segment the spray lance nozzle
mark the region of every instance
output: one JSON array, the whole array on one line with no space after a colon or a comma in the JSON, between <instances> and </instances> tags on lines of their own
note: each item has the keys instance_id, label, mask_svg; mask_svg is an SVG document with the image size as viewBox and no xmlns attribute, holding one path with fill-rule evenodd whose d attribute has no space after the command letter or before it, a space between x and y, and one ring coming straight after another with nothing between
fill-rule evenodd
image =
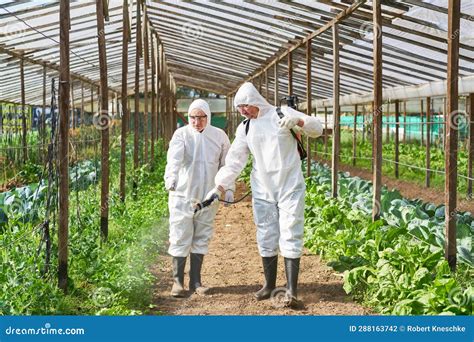
<instances>
[{"instance_id":1,"label":"spray lance nozzle","mask_svg":"<svg viewBox=\"0 0 474 342\"><path fill-rule=\"evenodd\" d=\"M211 205L215 200L219 200L219 196L217 194L213 194L209 199L199 203L195 203L193 206L195 210L194 209L194 213L196 213L201 210Z\"/></svg>"}]
</instances>

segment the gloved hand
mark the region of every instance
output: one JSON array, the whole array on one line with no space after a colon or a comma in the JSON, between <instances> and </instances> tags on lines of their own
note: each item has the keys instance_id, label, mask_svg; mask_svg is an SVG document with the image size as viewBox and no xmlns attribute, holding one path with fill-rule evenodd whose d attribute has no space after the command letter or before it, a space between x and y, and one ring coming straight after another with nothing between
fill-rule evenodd
<instances>
[{"instance_id":1,"label":"gloved hand","mask_svg":"<svg viewBox=\"0 0 474 342\"><path fill-rule=\"evenodd\" d=\"M280 119L278 123L281 128L285 128L290 129L294 128L296 126L300 120L299 118L295 117L284 116L284 117Z\"/></svg>"},{"instance_id":2,"label":"gloved hand","mask_svg":"<svg viewBox=\"0 0 474 342\"><path fill-rule=\"evenodd\" d=\"M234 202L234 192L231 190L227 190L225 193L224 200L227 202ZM224 206L230 206L231 203L224 203Z\"/></svg>"},{"instance_id":3,"label":"gloved hand","mask_svg":"<svg viewBox=\"0 0 474 342\"><path fill-rule=\"evenodd\" d=\"M167 178L165 181L165 189L168 191L175 191L176 187L176 180L173 178Z\"/></svg>"},{"instance_id":4,"label":"gloved hand","mask_svg":"<svg viewBox=\"0 0 474 342\"><path fill-rule=\"evenodd\" d=\"M205 198L203 202L209 200L214 196L212 195L217 195L217 199L216 197L212 202L211 205L213 205L218 202L219 199L222 194L222 192L217 186L210 191L208 193Z\"/></svg>"}]
</instances>

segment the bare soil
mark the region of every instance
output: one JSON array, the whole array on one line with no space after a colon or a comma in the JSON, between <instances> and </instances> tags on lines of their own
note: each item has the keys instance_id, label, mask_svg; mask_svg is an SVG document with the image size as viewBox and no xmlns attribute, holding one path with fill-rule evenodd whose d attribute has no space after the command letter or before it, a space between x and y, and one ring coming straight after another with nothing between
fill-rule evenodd
<instances>
[{"instance_id":1,"label":"bare soil","mask_svg":"<svg viewBox=\"0 0 474 342\"><path fill-rule=\"evenodd\" d=\"M190 294L185 298L177 299L170 296L172 282L171 275L171 257L164 254L152 270L157 280L153 303L157 314L176 315L360 315L369 314L370 310L354 302L342 289L342 275L335 272L322 261L319 256L305 252L301 260L299 283L299 298L304 302L304 308L297 310L282 307L277 301L268 300L257 302L253 297L253 293L260 289L264 279L260 256L257 248L255 227L253 222L251 200L249 195L244 201L229 207L221 206L216 218L214 236L210 245L209 253L204 260L202 279L204 285L211 288L208 296ZM286 284L282 257L280 257L277 282L277 286L282 287ZM238 184L236 199L247 193L244 184ZM185 277L186 287L188 282L188 260Z\"/></svg>"}]
</instances>

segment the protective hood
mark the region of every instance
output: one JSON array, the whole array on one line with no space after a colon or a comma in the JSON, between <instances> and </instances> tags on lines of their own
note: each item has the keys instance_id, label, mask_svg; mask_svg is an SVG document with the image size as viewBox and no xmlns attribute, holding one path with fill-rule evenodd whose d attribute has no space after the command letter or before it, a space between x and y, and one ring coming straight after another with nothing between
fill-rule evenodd
<instances>
[{"instance_id":1,"label":"protective hood","mask_svg":"<svg viewBox=\"0 0 474 342\"><path fill-rule=\"evenodd\" d=\"M207 123L206 127L210 126L211 122L211 113L209 105L206 101L201 99L196 99L198 100L193 101L190 106L187 114L189 118L190 113L195 109L199 109L203 111L207 116Z\"/></svg>"},{"instance_id":2,"label":"protective hood","mask_svg":"<svg viewBox=\"0 0 474 342\"><path fill-rule=\"evenodd\" d=\"M245 82L239 89L236 94L234 100L234 106L236 107L239 105L246 104L258 107L260 110L270 107L272 107L258 91L251 82Z\"/></svg>"}]
</instances>

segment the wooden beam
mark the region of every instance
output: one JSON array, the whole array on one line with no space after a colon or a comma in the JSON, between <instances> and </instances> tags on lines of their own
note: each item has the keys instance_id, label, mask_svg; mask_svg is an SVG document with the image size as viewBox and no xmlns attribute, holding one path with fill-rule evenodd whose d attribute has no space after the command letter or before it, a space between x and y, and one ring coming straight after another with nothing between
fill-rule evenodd
<instances>
[{"instance_id":1,"label":"wooden beam","mask_svg":"<svg viewBox=\"0 0 474 342\"><path fill-rule=\"evenodd\" d=\"M400 123L399 125L400 115L400 104L399 100L395 100L395 152L395 162L394 167L395 165L395 176L398 180L399 176L399 131Z\"/></svg>"},{"instance_id":2,"label":"wooden beam","mask_svg":"<svg viewBox=\"0 0 474 342\"><path fill-rule=\"evenodd\" d=\"M70 13L69 0L60 0L60 7L59 29L60 37L59 45L60 53L59 96L59 152L58 156L59 172L59 216L58 239L58 286L67 294L68 278L68 229L69 207L69 179L68 164L69 156L68 152L69 144L68 130L69 122L69 87L70 89L69 46Z\"/></svg>"},{"instance_id":3,"label":"wooden beam","mask_svg":"<svg viewBox=\"0 0 474 342\"><path fill-rule=\"evenodd\" d=\"M458 134L458 127L454 124L459 121L458 112L458 87L459 65L459 47L460 13L460 0L448 0L448 58L447 81L447 115L448 131L446 139L445 168L446 172L445 183L445 234L446 238L445 251L445 256L451 269L455 271L456 265L456 238L457 174Z\"/></svg>"},{"instance_id":4,"label":"wooden beam","mask_svg":"<svg viewBox=\"0 0 474 342\"><path fill-rule=\"evenodd\" d=\"M472 199L472 194L473 184L472 180L473 174L474 147L474 93L469 94L469 137L468 160L468 174L467 195L468 199Z\"/></svg>"},{"instance_id":5,"label":"wooden beam","mask_svg":"<svg viewBox=\"0 0 474 342\"><path fill-rule=\"evenodd\" d=\"M101 235L102 239L106 241L108 237L108 224L109 202L109 132L111 120L108 111L109 102L108 95L109 90L108 86L107 63L104 21L104 12L103 1L97 0L96 5L97 31L99 56L100 74L100 87L101 99L100 103L101 109L99 113L99 119L101 134L101 198L100 217Z\"/></svg>"},{"instance_id":6,"label":"wooden beam","mask_svg":"<svg viewBox=\"0 0 474 342\"><path fill-rule=\"evenodd\" d=\"M45 66L43 66L43 96L42 111L40 123L41 131L41 137L43 156L44 156L43 161L46 162L47 158L47 152L46 154L47 149L45 145L46 145L46 98L47 94L46 83L46 77L47 75Z\"/></svg>"},{"instance_id":7,"label":"wooden beam","mask_svg":"<svg viewBox=\"0 0 474 342\"><path fill-rule=\"evenodd\" d=\"M261 70L252 75L248 77L245 81L249 81L254 78L259 76L259 75L278 61L283 59L291 52L304 45L307 41L316 37L320 35L333 27L333 25L342 21L348 17L367 1L365 0L359 0L347 8L338 13L335 17L317 30L308 34L306 37L300 40L288 49L279 54L275 55L270 63L269 63L263 68L261 67L257 70ZM236 87L237 90L243 82Z\"/></svg>"},{"instance_id":8,"label":"wooden beam","mask_svg":"<svg viewBox=\"0 0 474 342\"><path fill-rule=\"evenodd\" d=\"M18 60L22 59L25 63L46 67L49 69L59 72L61 72L60 65L51 62L41 61L25 56L18 52L10 50L4 47L0 46L0 52L8 55ZM99 83L76 73L72 72L70 77L75 80L81 80L86 83L90 85L98 86ZM111 88L110 90L115 91Z\"/></svg>"},{"instance_id":9,"label":"wooden beam","mask_svg":"<svg viewBox=\"0 0 474 342\"><path fill-rule=\"evenodd\" d=\"M155 51L153 35L150 35L151 63L151 122L151 167L154 168L155 158L155 143L156 137L155 133L156 121L156 89L155 78L156 68Z\"/></svg>"},{"instance_id":10,"label":"wooden beam","mask_svg":"<svg viewBox=\"0 0 474 342\"><path fill-rule=\"evenodd\" d=\"M23 158L23 163L27 163L28 158L27 135L27 126L26 121L27 117L25 100L25 89L24 66L24 61L22 58L20 61L20 76L21 98L21 107L22 129L22 136Z\"/></svg>"},{"instance_id":11,"label":"wooden beam","mask_svg":"<svg viewBox=\"0 0 474 342\"><path fill-rule=\"evenodd\" d=\"M157 47L157 54L156 58L157 60L157 138L163 138L163 132L162 130L163 126L162 103L162 86L163 86L161 78L161 44L159 38L157 34L157 39L156 43ZM159 145L163 147L163 144Z\"/></svg>"},{"instance_id":12,"label":"wooden beam","mask_svg":"<svg viewBox=\"0 0 474 342\"><path fill-rule=\"evenodd\" d=\"M407 119L406 121L407 115L406 105L406 101L407 100L403 101L404 107L404 119L403 140L403 144L407 143L406 142L406 138L407 124L406 126Z\"/></svg>"},{"instance_id":13,"label":"wooden beam","mask_svg":"<svg viewBox=\"0 0 474 342\"><path fill-rule=\"evenodd\" d=\"M93 89L91 86L90 91L90 95L91 111L92 115L94 115L94 98Z\"/></svg>"},{"instance_id":14,"label":"wooden beam","mask_svg":"<svg viewBox=\"0 0 474 342\"><path fill-rule=\"evenodd\" d=\"M339 51L339 45L338 24L336 23L333 27L333 128L332 173L332 197L337 198L338 194L338 188L337 190L338 180L339 162L340 140L340 109L339 104L340 88L339 81L340 83Z\"/></svg>"},{"instance_id":15,"label":"wooden beam","mask_svg":"<svg viewBox=\"0 0 474 342\"><path fill-rule=\"evenodd\" d=\"M443 147L445 151L447 147L446 142L447 131L448 127L447 122L448 118L447 113L447 100L445 96L443 99L443 120L444 124L443 137Z\"/></svg>"},{"instance_id":16,"label":"wooden beam","mask_svg":"<svg viewBox=\"0 0 474 342\"><path fill-rule=\"evenodd\" d=\"M226 110L225 108L226 120L226 128L225 130L227 135L230 137L230 131L232 127L231 128L230 120L229 103L229 98L230 97L226 96L225 100L226 102L225 101Z\"/></svg>"},{"instance_id":17,"label":"wooden beam","mask_svg":"<svg viewBox=\"0 0 474 342\"><path fill-rule=\"evenodd\" d=\"M385 139L386 137L386 143L388 144L390 141L390 104L391 104L389 100L387 103L386 121L386 134Z\"/></svg>"},{"instance_id":18,"label":"wooden beam","mask_svg":"<svg viewBox=\"0 0 474 342\"><path fill-rule=\"evenodd\" d=\"M265 95L266 93L265 97L268 102L269 100L269 89L268 85L269 85L268 75L268 71L265 71Z\"/></svg>"},{"instance_id":19,"label":"wooden beam","mask_svg":"<svg viewBox=\"0 0 474 342\"><path fill-rule=\"evenodd\" d=\"M81 81L81 110L80 115L78 118L79 127L80 126L81 126L85 123L83 122L85 118L84 109L85 105L84 104L84 82Z\"/></svg>"},{"instance_id":20,"label":"wooden beam","mask_svg":"<svg viewBox=\"0 0 474 342\"><path fill-rule=\"evenodd\" d=\"M292 54L290 51L288 54L288 96L294 95L293 94L293 63Z\"/></svg>"},{"instance_id":21,"label":"wooden beam","mask_svg":"<svg viewBox=\"0 0 474 342\"><path fill-rule=\"evenodd\" d=\"M431 124L430 125L431 119L431 98L427 96L426 101L426 135L427 133L426 140L426 164L425 185L426 187L430 187L430 160L431 138L431 132L430 128Z\"/></svg>"},{"instance_id":22,"label":"wooden beam","mask_svg":"<svg viewBox=\"0 0 474 342\"><path fill-rule=\"evenodd\" d=\"M278 67L278 63L277 61L274 65L274 104L275 106L279 106L279 82Z\"/></svg>"},{"instance_id":23,"label":"wooden beam","mask_svg":"<svg viewBox=\"0 0 474 342\"><path fill-rule=\"evenodd\" d=\"M357 103L354 107L354 112L353 131L353 145L352 165L355 166L356 164L356 155L357 155L356 151L357 141L357 122L358 110L358 106Z\"/></svg>"},{"instance_id":24,"label":"wooden beam","mask_svg":"<svg viewBox=\"0 0 474 342\"><path fill-rule=\"evenodd\" d=\"M328 152L328 134L329 136L328 129L328 114L327 107L324 107L324 115L325 119L324 130L324 142L325 158L327 158Z\"/></svg>"},{"instance_id":25,"label":"wooden beam","mask_svg":"<svg viewBox=\"0 0 474 342\"><path fill-rule=\"evenodd\" d=\"M420 99L420 122L421 140L421 146L425 145L424 144L424 110L423 99Z\"/></svg>"},{"instance_id":26,"label":"wooden beam","mask_svg":"<svg viewBox=\"0 0 474 342\"><path fill-rule=\"evenodd\" d=\"M140 109L139 105L140 97L139 93L140 87L140 71L141 39L141 16L140 3L141 2L137 1L136 6L136 17L137 23L135 33L136 37L135 62L135 71L134 108L134 162L134 171L138 170L139 164L139 109ZM134 177L133 184L133 189L135 190L137 186L136 177Z\"/></svg>"},{"instance_id":27,"label":"wooden beam","mask_svg":"<svg viewBox=\"0 0 474 342\"><path fill-rule=\"evenodd\" d=\"M144 127L144 161L146 165L149 161L149 127L148 123L149 105L149 99L148 76L148 70L150 65L149 58L149 53L148 30L148 24L146 10L146 5L144 5L143 22L143 44L144 66L144 113L143 117Z\"/></svg>"},{"instance_id":28,"label":"wooden beam","mask_svg":"<svg viewBox=\"0 0 474 342\"><path fill-rule=\"evenodd\" d=\"M166 148L166 129L167 125L166 114L165 115L166 109L166 105L165 101L166 93L166 89L164 75L164 65L163 50L163 46L164 45L160 44L159 54L160 66L159 70L160 86L160 107L161 129L161 136L163 140L163 147Z\"/></svg>"},{"instance_id":29,"label":"wooden beam","mask_svg":"<svg viewBox=\"0 0 474 342\"><path fill-rule=\"evenodd\" d=\"M312 104L311 71L311 54L312 50L311 45L312 40L308 40L306 44L306 100L307 98L306 114L310 117L312 114ZM307 137L307 168L306 173L307 177L311 177L311 169L312 159L310 139L311 138Z\"/></svg>"},{"instance_id":30,"label":"wooden beam","mask_svg":"<svg viewBox=\"0 0 474 342\"><path fill-rule=\"evenodd\" d=\"M129 118L129 112L127 100L128 63L128 56L129 28L129 17L128 0L123 0L122 46L122 74L121 97L122 110L123 114L122 116L121 137L121 150L119 190L119 195L122 202L125 202L126 194L126 147Z\"/></svg>"},{"instance_id":31,"label":"wooden beam","mask_svg":"<svg viewBox=\"0 0 474 342\"><path fill-rule=\"evenodd\" d=\"M363 145L365 143L366 125L366 106L365 103L362 107L362 141Z\"/></svg>"},{"instance_id":32,"label":"wooden beam","mask_svg":"<svg viewBox=\"0 0 474 342\"><path fill-rule=\"evenodd\" d=\"M383 113L382 102L382 25L381 0L373 0L373 79L374 93L373 116L374 148L373 171L373 207L372 218L374 222L380 218L381 204L382 170L382 117Z\"/></svg>"}]
</instances>

